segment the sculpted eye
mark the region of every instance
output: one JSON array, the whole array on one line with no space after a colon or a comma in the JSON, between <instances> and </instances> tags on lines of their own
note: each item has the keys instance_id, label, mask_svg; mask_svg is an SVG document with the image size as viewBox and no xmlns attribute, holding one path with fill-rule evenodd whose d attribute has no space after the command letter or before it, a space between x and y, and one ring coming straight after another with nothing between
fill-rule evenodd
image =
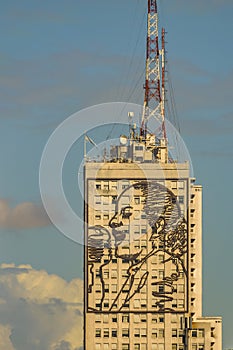
<instances>
[{"instance_id":1,"label":"sculpted eye","mask_svg":"<svg viewBox=\"0 0 233 350\"><path fill-rule=\"evenodd\" d=\"M122 218L129 219L129 218L132 214L131 209L134 209L130 206L129 206L122 208L121 211Z\"/></svg>"}]
</instances>

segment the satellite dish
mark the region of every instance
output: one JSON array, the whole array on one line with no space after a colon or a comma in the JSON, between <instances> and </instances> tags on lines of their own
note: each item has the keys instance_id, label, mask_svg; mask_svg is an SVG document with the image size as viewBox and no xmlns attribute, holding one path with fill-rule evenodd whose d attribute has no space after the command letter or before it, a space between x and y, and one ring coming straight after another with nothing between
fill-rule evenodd
<instances>
[{"instance_id":1,"label":"satellite dish","mask_svg":"<svg viewBox=\"0 0 233 350\"><path fill-rule=\"evenodd\" d=\"M126 145L128 141L128 140L127 136L123 135L121 135L120 138L120 142L122 145Z\"/></svg>"}]
</instances>

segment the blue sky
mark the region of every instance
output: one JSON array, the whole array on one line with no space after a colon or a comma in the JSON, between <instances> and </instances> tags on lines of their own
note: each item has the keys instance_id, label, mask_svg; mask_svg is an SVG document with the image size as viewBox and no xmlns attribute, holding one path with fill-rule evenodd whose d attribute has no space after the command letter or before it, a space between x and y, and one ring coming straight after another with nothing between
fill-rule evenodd
<instances>
[{"instance_id":1,"label":"blue sky","mask_svg":"<svg viewBox=\"0 0 233 350\"><path fill-rule=\"evenodd\" d=\"M105 102L117 101L139 103L143 101L143 84L146 20L145 14L147 2L143 0L93 1L76 0L58 1L1 0L0 28L1 36L0 59L0 119L1 123L0 138L1 142L0 223L6 213L15 219L15 224L2 227L0 237L0 263L29 264L36 270L45 270L50 274L56 274L68 282L82 276L81 247L67 239L48 223L42 211L38 182L38 171L41 154L48 138L54 129L71 114L85 107ZM167 29L168 68L172 81L182 135L190 151L197 180L204 188L204 221L203 244L204 270L204 314L209 315L222 315L224 323L224 346L233 346L232 327L233 301L231 291L233 287L231 254L233 242L232 211L233 188L232 184L233 158L233 54L232 41L233 25L232 21L233 9L232 0L198 0L194 2L181 0L160 0L159 5L161 22ZM79 156L72 152L74 161L68 162L67 189L75 206L71 188L75 185ZM25 202L31 204L23 206L24 213L33 212L35 221L22 224L13 209Z\"/></svg>"}]
</instances>

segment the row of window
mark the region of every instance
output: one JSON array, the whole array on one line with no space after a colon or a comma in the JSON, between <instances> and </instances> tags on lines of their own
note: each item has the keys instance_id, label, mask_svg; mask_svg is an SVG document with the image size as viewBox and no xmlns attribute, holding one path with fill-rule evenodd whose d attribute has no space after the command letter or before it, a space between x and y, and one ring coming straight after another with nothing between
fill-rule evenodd
<instances>
[{"instance_id":1,"label":"row of window","mask_svg":"<svg viewBox=\"0 0 233 350\"><path fill-rule=\"evenodd\" d=\"M194 329L196 330L192 330L191 335L194 338L204 338L205 334L205 333L204 329ZM172 329L172 337L182 337L184 333L183 330Z\"/></svg>"},{"instance_id":2,"label":"row of window","mask_svg":"<svg viewBox=\"0 0 233 350\"><path fill-rule=\"evenodd\" d=\"M106 328L102 329L96 329L95 333L95 337L97 338L104 337L102 338L107 338L111 337L113 338L118 336L116 335L120 333L116 331L118 330L117 329L109 330L109 328ZM164 329L158 329L152 328L151 332L149 336L153 339L158 338L164 338ZM147 328L135 328L133 334L134 337L147 337ZM130 336L130 332L128 328L124 328L126 329L122 329L121 335L124 339L124 337L128 338Z\"/></svg>"},{"instance_id":3,"label":"row of window","mask_svg":"<svg viewBox=\"0 0 233 350\"><path fill-rule=\"evenodd\" d=\"M136 309L144 308L148 307L148 303L147 299L142 299L134 299L133 302L133 308ZM171 307L175 309L184 309L185 305L185 303L184 299L173 299L171 303ZM108 299L105 299L103 306L104 308L108 308L110 307L110 303ZM95 307L97 308L101 307L101 301L100 299L96 299ZM153 297L152 299L152 303L151 307L158 307L156 303L154 305L153 302ZM124 304L124 308L125 307L129 308L129 304ZM117 308L117 306L115 303L113 306L113 309ZM127 290L126 291L127 293ZM157 302L157 299L156 300Z\"/></svg>"},{"instance_id":4,"label":"row of window","mask_svg":"<svg viewBox=\"0 0 233 350\"><path fill-rule=\"evenodd\" d=\"M99 327L95 332L95 337L102 337L107 338L112 337L117 337L118 332L117 329L108 330L110 329L108 328L100 329ZM164 329L162 329L152 328L150 335L151 339L158 338L164 338ZM133 333L134 337L147 337L147 328L135 328ZM196 330L192 330L192 338L204 338L204 329L198 329ZM183 337L185 331L176 329L172 329L172 337L174 338L179 337ZM130 333L128 328L123 328L121 334L122 337L129 337ZM129 320L129 316L122 316L128 319L126 320ZM124 321L127 322L129 321Z\"/></svg>"},{"instance_id":5,"label":"row of window","mask_svg":"<svg viewBox=\"0 0 233 350\"><path fill-rule=\"evenodd\" d=\"M117 293L117 284L113 284L109 285L110 284L105 284L104 289L105 293L110 293L108 292ZM184 285L185 284L180 284L176 285L174 284L173 294L174 293L184 293L185 290ZM165 292L164 291L164 286L162 285L158 286L152 286L152 291L157 291L161 293ZM102 286L99 282L98 284L97 282L95 292L97 293L101 293L102 291ZM140 294L145 294L147 293L147 289L145 287L140 290ZM122 276L128 276L127 274L127 270L122 270ZM124 287L124 291L128 290L127 289L127 285L125 289ZM192 285L194 285L193 282Z\"/></svg>"},{"instance_id":6,"label":"row of window","mask_svg":"<svg viewBox=\"0 0 233 350\"><path fill-rule=\"evenodd\" d=\"M104 344L96 344L95 346L95 350L119 350L118 344L113 344L109 345L108 343ZM134 344L133 349L136 350L147 350L147 344L142 344L144 343L140 344ZM160 344L151 344L151 350L164 350L164 344L162 343ZM204 344L192 344L191 350L204 350ZM184 345L178 344L172 344L172 350L184 350ZM130 345L128 344L122 344L121 349L124 350L130 350Z\"/></svg>"},{"instance_id":7,"label":"row of window","mask_svg":"<svg viewBox=\"0 0 233 350\"><path fill-rule=\"evenodd\" d=\"M116 323L119 321L119 317L121 317L122 322L125 323L129 323L133 315L133 319L134 323L147 322L147 315L143 314L134 314L136 315L123 314L122 316L118 316L118 319L117 316L118 315L110 316L106 314L102 315L98 314L97 313L95 322L98 323L99 323L103 320L104 323L109 323L110 318L111 316L112 322ZM153 316L151 320L151 323L164 323L164 317L162 316L157 317ZM171 316L175 316L175 317L177 316L173 315Z\"/></svg>"},{"instance_id":8,"label":"row of window","mask_svg":"<svg viewBox=\"0 0 233 350\"><path fill-rule=\"evenodd\" d=\"M122 346L120 347L116 344L112 343L114 344L108 345L110 344L96 344L95 346L95 350L129 350L131 349L129 344L122 344ZM145 343L141 343L143 344L134 344L132 349L135 350L147 350L147 344ZM160 344L151 344L151 350L164 350L164 344L162 343ZM185 348L181 347L180 346L179 350L183 350Z\"/></svg>"},{"instance_id":9,"label":"row of window","mask_svg":"<svg viewBox=\"0 0 233 350\"><path fill-rule=\"evenodd\" d=\"M99 189L110 190L110 189L115 190L119 187L118 186L122 189L124 189L133 184L131 182L127 180L126 180L121 182L117 181L97 181L95 184L96 189L99 190ZM185 182L183 181L171 181L170 183L171 189L184 189L185 185ZM158 181L160 184L168 186L168 184L164 184L164 182Z\"/></svg>"},{"instance_id":10,"label":"row of window","mask_svg":"<svg viewBox=\"0 0 233 350\"><path fill-rule=\"evenodd\" d=\"M130 204L140 205L145 203L145 199L143 197L135 196L134 196L132 200L129 196L123 196L120 198L120 202L122 206L127 206ZM100 204L106 205L115 204L117 199L117 196L115 195L111 195L113 196L95 196L95 200L94 201L95 205L102 205ZM185 196L181 195L177 197L177 201L181 204L184 204L184 197ZM141 218L145 219L146 217L146 215L144 213L144 217ZM135 215L135 218L139 218L139 217ZM191 213L193 209L194 210L193 208L191 211Z\"/></svg>"}]
</instances>

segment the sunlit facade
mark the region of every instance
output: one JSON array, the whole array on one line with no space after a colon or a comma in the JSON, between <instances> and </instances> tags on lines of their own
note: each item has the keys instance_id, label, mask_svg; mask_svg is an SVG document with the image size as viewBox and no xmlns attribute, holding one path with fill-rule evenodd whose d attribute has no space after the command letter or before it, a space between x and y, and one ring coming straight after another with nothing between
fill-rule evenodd
<instances>
[{"instance_id":1,"label":"sunlit facade","mask_svg":"<svg viewBox=\"0 0 233 350\"><path fill-rule=\"evenodd\" d=\"M119 146L111 147L110 158L96 161L86 160L84 167L85 191L85 241L84 264L85 279L84 300L84 350L222 350L221 328L222 322L220 317L202 317L202 187L196 184L194 179L190 177L189 162L181 163L170 160L165 139L157 141L149 134L146 139L139 137L122 138Z\"/></svg>"}]
</instances>

